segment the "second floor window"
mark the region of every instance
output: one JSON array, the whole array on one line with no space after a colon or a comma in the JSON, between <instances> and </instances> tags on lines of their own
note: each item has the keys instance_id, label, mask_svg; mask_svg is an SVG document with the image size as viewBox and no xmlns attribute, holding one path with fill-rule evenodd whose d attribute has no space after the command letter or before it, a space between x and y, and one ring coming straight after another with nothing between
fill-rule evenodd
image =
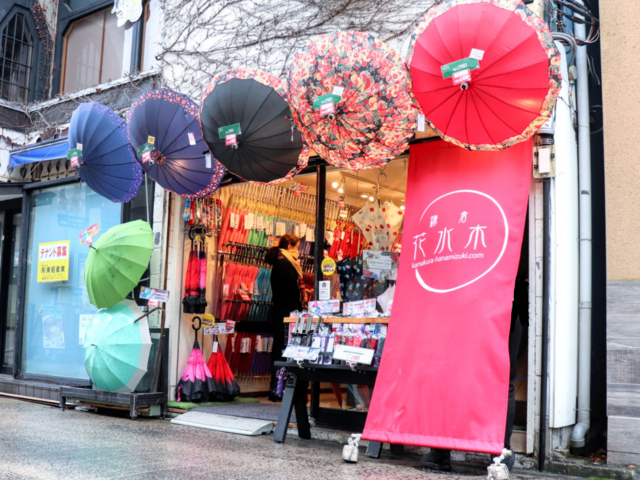
<instances>
[{"instance_id":1,"label":"second floor window","mask_svg":"<svg viewBox=\"0 0 640 480\"><path fill-rule=\"evenodd\" d=\"M28 102L33 49L33 38L24 14L16 13L8 22L3 29L0 50L1 71L0 76L0 97L6 100L24 103Z\"/></svg>"},{"instance_id":2,"label":"second floor window","mask_svg":"<svg viewBox=\"0 0 640 480\"><path fill-rule=\"evenodd\" d=\"M65 37L62 76L62 86L61 91L65 93L72 92L121 78L123 74L123 55L125 39L124 29L117 27L117 17L111 14L108 8L74 22L70 27Z\"/></svg>"}]
</instances>

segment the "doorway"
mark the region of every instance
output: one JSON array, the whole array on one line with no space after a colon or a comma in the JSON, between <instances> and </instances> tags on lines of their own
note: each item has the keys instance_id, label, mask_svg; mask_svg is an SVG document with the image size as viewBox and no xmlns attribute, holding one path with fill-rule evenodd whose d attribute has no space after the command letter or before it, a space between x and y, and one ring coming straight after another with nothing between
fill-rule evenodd
<instances>
[{"instance_id":1,"label":"doorway","mask_svg":"<svg viewBox=\"0 0 640 480\"><path fill-rule=\"evenodd\" d=\"M10 205L0 205L0 374L7 375L12 375L14 370L14 358L16 327L16 309L18 285L19 259L19 249L21 234L22 215L15 202L5 202Z\"/></svg>"}]
</instances>

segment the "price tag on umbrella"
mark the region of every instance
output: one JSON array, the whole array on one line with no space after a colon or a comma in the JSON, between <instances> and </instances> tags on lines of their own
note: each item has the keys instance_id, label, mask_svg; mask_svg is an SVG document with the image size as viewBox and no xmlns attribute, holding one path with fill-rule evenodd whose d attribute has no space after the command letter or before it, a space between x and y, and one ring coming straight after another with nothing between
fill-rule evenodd
<instances>
[{"instance_id":1,"label":"price tag on umbrella","mask_svg":"<svg viewBox=\"0 0 640 480\"><path fill-rule=\"evenodd\" d=\"M374 353L373 349L362 348L358 347L353 347L345 345L337 345L334 351L333 358L339 360L343 360L348 362L357 363L368 365L372 363Z\"/></svg>"},{"instance_id":2,"label":"price tag on umbrella","mask_svg":"<svg viewBox=\"0 0 640 480\"><path fill-rule=\"evenodd\" d=\"M466 58L461 60L440 66L444 79L452 77L454 73L466 70L468 71L480 68L480 65L478 60L474 58Z\"/></svg>"},{"instance_id":3,"label":"price tag on umbrella","mask_svg":"<svg viewBox=\"0 0 640 480\"><path fill-rule=\"evenodd\" d=\"M470 70L466 69L454 73L452 76L453 84L456 85L462 84L462 83L471 81L471 77Z\"/></svg>"},{"instance_id":4,"label":"price tag on umbrella","mask_svg":"<svg viewBox=\"0 0 640 480\"><path fill-rule=\"evenodd\" d=\"M78 143L75 149L72 149L67 152L67 157L70 161L72 167L76 168L79 164L79 159L82 155L82 148L83 148L82 144Z\"/></svg>"},{"instance_id":5,"label":"price tag on umbrella","mask_svg":"<svg viewBox=\"0 0 640 480\"><path fill-rule=\"evenodd\" d=\"M234 145L237 143L237 135L235 134L229 134L225 136L225 145L229 146Z\"/></svg>"},{"instance_id":6,"label":"price tag on umbrella","mask_svg":"<svg viewBox=\"0 0 640 480\"><path fill-rule=\"evenodd\" d=\"M143 162L149 161L151 159L150 152L154 150L155 148L154 143L149 142L146 143L137 148L137 152L140 159L141 158ZM149 137L149 139L153 139L155 143L155 138L153 137ZM149 154L147 155L146 156L147 160L145 160L145 154Z\"/></svg>"},{"instance_id":7,"label":"price tag on umbrella","mask_svg":"<svg viewBox=\"0 0 640 480\"><path fill-rule=\"evenodd\" d=\"M341 96L332 93L320 96L314 98L313 103L313 109L319 112L321 116L324 116L335 113L336 109L336 104L340 102Z\"/></svg>"},{"instance_id":8,"label":"price tag on umbrella","mask_svg":"<svg viewBox=\"0 0 640 480\"><path fill-rule=\"evenodd\" d=\"M227 126L219 127L218 130L219 137L220 139L224 139L229 135L236 134L234 135L239 135L242 133L241 130L241 126L238 122L234 124L228 125Z\"/></svg>"},{"instance_id":9,"label":"price tag on umbrella","mask_svg":"<svg viewBox=\"0 0 640 480\"><path fill-rule=\"evenodd\" d=\"M189 144L193 146L196 145L196 141L195 136L192 132L188 132Z\"/></svg>"}]
</instances>

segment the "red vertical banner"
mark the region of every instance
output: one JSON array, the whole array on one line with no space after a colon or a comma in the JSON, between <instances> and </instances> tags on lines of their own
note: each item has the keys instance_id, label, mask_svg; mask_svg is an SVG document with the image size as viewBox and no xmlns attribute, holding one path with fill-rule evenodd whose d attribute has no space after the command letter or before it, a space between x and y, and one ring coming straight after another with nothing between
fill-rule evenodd
<instances>
[{"instance_id":1,"label":"red vertical banner","mask_svg":"<svg viewBox=\"0 0 640 480\"><path fill-rule=\"evenodd\" d=\"M532 142L528 141L498 152L470 152L443 141L411 146L402 251L398 280L387 338L363 438L380 442L492 453L499 453L504 446L508 398L509 366L508 342L513 294L524 230L531 174Z\"/></svg>"}]
</instances>

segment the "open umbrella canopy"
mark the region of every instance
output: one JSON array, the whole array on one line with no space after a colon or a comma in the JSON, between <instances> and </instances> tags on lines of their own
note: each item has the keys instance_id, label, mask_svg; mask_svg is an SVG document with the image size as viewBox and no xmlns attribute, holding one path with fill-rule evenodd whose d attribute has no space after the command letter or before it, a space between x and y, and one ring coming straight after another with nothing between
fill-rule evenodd
<instances>
[{"instance_id":1,"label":"open umbrella canopy","mask_svg":"<svg viewBox=\"0 0 640 480\"><path fill-rule=\"evenodd\" d=\"M107 309L99 309L87 328L83 349L85 361L85 367L90 378L98 389L111 392L133 392L146 372L152 343L150 335L147 317L137 320L144 315L133 300L125 300Z\"/></svg>"},{"instance_id":2,"label":"open umbrella canopy","mask_svg":"<svg viewBox=\"0 0 640 480\"><path fill-rule=\"evenodd\" d=\"M375 37L361 32L341 31L330 35L321 35L310 39L305 48L296 54L289 71L289 99L294 112L294 119L306 143L319 155L333 165L355 170L379 166L401 154L408 147L408 141L414 134L417 109L410 94L411 89L410 80L405 64L394 50Z\"/></svg>"},{"instance_id":3,"label":"open umbrella canopy","mask_svg":"<svg viewBox=\"0 0 640 480\"><path fill-rule=\"evenodd\" d=\"M95 102L78 105L72 116L68 135L69 155L82 180L93 190L113 202L128 202L136 195L142 180L142 171L129 144L125 122L110 108Z\"/></svg>"},{"instance_id":4,"label":"open umbrella canopy","mask_svg":"<svg viewBox=\"0 0 640 480\"><path fill-rule=\"evenodd\" d=\"M222 74L214 78L203 94L202 112L200 119L204 138L213 155L232 173L248 181L271 183L290 179L307 165L309 151L304 146L299 132L293 128L292 115L287 100L285 85L281 79L262 71L240 68Z\"/></svg>"},{"instance_id":5,"label":"open umbrella canopy","mask_svg":"<svg viewBox=\"0 0 640 480\"><path fill-rule=\"evenodd\" d=\"M470 150L498 150L525 140L532 136L551 114L560 90L560 59L547 26L519 0L488 1L484 0L450 0L434 6L421 22L413 35L408 57L415 95L431 127L446 140Z\"/></svg>"},{"instance_id":6,"label":"open umbrella canopy","mask_svg":"<svg viewBox=\"0 0 640 480\"><path fill-rule=\"evenodd\" d=\"M198 105L186 96L167 89L159 89L146 92L135 100L130 108L128 117L129 139L135 150L140 152L139 157L142 167L149 176L164 188L184 197L200 197L215 192L225 174L225 169L217 160L207 153L207 146L204 141L200 130ZM142 150L149 149L146 156L141 150L142 146Z\"/></svg>"},{"instance_id":7,"label":"open umbrella canopy","mask_svg":"<svg viewBox=\"0 0 640 480\"><path fill-rule=\"evenodd\" d=\"M148 222L137 220L112 227L99 238L91 247L85 266L85 280L90 302L98 308L109 308L125 298L137 285L149 264L153 248L153 233Z\"/></svg>"}]
</instances>

